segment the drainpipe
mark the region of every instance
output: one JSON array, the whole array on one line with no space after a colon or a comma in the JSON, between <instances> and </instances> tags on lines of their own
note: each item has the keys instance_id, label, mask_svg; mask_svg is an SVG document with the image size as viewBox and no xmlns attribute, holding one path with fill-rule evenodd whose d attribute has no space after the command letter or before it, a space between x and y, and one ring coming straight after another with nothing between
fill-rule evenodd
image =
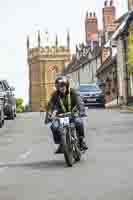
<instances>
[{"instance_id":1,"label":"drainpipe","mask_svg":"<svg viewBox=\"0 0 133 200\"><path fill-rule=\"evenodd\" d=\"M124 58L125 64L124 77L125 81L124 79L125 83L125 102L124 102L127 106L128 104L128 74L127 59L127 48L126 39L126 35L123 35L124 39L123 37L124 52Z\"/></svg>"},{"instance_id":2,"label":"drainpipe","mask_svg":"<svg viewBox=\"0 0 133 200\"><path fill-rule=\"evenodd\" d=\"M118 65L116 60L115 66L116 64L115 68L116 78L116 85L117 83L116 88L116 92L117 100L117 104L119 107L119 93L118 80Z\"/></svg>"}]
</instances>

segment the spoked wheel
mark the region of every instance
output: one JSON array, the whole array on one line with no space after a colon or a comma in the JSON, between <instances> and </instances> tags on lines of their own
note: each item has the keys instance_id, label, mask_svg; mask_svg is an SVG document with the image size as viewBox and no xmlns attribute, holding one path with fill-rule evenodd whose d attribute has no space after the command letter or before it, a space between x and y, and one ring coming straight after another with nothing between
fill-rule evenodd
<instances>
[{"instance_id":1,"label":"spoked wheel","mask_svg":"<svg viewBox=\"0 0 133 200\"><path fill-rule=\"evenodd\" d=\"M68 129L65 130L66 132L63 137L62 139L64 152L64 157L66 162L69 167L72 167L73 165L74 160L73 157L73 147L71 139L71 136Z\"/></svg>"},{"instance_id":2,"label":"spoked wheel","mask_svg":"<svg viewBox=\"0 0 133 200\"><path fill-rule=\"evenodd\" d=\"M73 135L75 135L73 145L73 156L76 162L79 161L80 161L81 157L81 153L78 140L77 137L76 130L76 129L72 131L74 131Z\"/></svg>"},{"instance_id":3,"label":"spoked wheel","mask_svg":"<svg viewBox=\"0 0 133 200\"><path fill-rule=\"evenodd\" d=\"M2 128L3 124L2 120L0 120L0 128Z\"/></svg>"},{"instance_id":4,"label":"spoked wheel","mask_svg":"<svg viewBox=\"0 0 133 200\"><path fill-rule=\"evenodd\" d=\"M74 147L72 148L74 148L73 152L73 156L76 162L80 161L81 157L81 152L79 148L77 143L74 143Z\"/></svg>"},{"instance_id":5,"label":"spoked wheel","mask_svg":"<svg viewBox=\"0 0 133 200\"><path fill-rule=\"evenodd\" d=\"M2 128L4 124L4 112L5 111L1 110L0 117L0 128Z\"/></svg>"}]
</instances>

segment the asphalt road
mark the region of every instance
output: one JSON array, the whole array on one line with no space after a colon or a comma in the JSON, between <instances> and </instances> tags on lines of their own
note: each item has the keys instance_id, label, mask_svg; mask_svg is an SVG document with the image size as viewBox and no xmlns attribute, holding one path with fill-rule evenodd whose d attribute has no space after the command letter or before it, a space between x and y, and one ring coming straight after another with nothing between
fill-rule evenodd
<instances>
[{"instance_id":1,"label":"asphalt road","mask_svg":"<svg viewBox=\"0 0 133 200\"><path fill-rule=\"evenodd\" d=\"M7 120L4 127L0 131L0 200L80 200L133 200L133 114L120 113L118 110L113 111L98 109L90 109L88 112L88 117L85 121L86 137L89 149L87 153L82 158L81 162L74 165L73 168L68 168L65 163L63 155L56 155L53 153L56 147L53 142L50 130L44 125L39 113L31 113L21 114L13 121Z\"/></svg>"}]
</instances>

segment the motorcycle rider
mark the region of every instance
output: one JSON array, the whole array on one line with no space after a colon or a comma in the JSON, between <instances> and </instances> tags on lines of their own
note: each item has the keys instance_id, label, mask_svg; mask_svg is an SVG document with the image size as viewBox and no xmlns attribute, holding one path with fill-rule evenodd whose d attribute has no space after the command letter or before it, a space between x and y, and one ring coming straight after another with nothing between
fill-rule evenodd
<instances>
[{"instance_id":1,"label":"motorcycle rider","mask_svg":"<svg viewBox=\"0 0 133 200\"><path fill-rule=\"evenodd\" d=\"M80 97L75 91L75 90L69 87L69 83L68 79L64 76L60 76L56 78L55 82L55 86L56 90L52 95L48 103L47 110L46 114L45 121L46 124L50 122L52 117L53 118L58 112L58 114L72 111L72 110L76 105L81 117L76 117L75 116L74 120L76 128L77 136L79 138L79 142L81 150L87 150L88 148L84 140L85 136L84 131L84 127L83 122L81 118L82 117L85 116L85 111L83 103ZM61 140L59 131L59 127L53 123L52 122L50 127L52 131L55 144L59 144L59 145L55 153L60 153L62 152Z\"/></svg>"}]
</instances>

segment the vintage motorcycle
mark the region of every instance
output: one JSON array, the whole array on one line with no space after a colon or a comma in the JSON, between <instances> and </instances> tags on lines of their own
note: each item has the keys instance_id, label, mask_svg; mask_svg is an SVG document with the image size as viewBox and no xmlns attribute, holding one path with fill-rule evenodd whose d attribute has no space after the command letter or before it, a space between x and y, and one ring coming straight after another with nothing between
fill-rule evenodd
<instances>
[{"instance_id":1,"label":"vintage motorcycle","mask_svg":"<svg viewBox=\"0 0 133 200\"><path fill-rule=\"evenodd\" d=\"M85 151L81 151L80 149L78 137L77 136L75 124L73 118L79 116L79 114L75 112L68 112L66 113L59 114L52 120L55 121L53 122L58 124L60 128L61 137L62 151L63 149L64 156L66 163L69 167L72 167L74 163L74 161L80 161L82 153L86 152Z\"/></svg>"}]
</instances>

